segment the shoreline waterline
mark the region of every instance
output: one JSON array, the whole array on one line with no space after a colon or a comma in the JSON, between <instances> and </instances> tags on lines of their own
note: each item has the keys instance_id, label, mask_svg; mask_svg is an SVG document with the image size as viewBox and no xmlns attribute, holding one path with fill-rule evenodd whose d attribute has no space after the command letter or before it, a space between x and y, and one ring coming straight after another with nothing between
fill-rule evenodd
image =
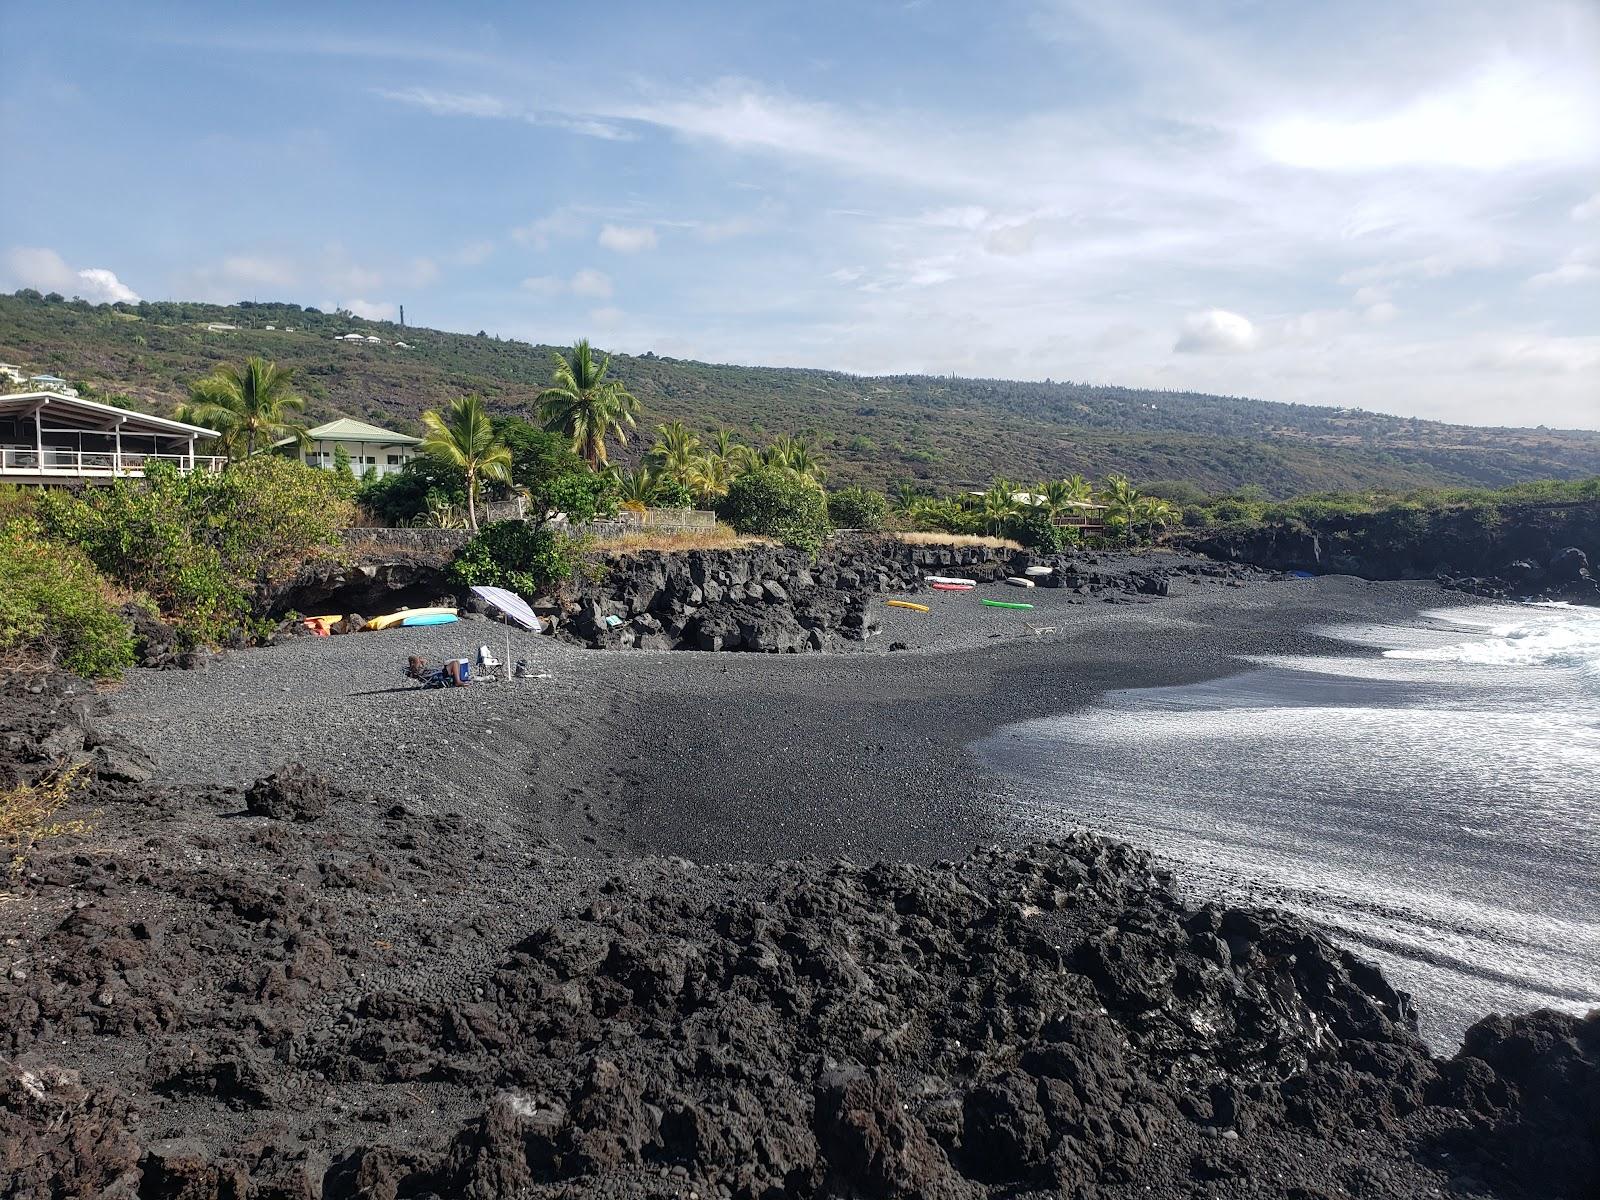
<instances>
[{"instance_id":1,"label":"shoreline waterline","mask_svg":"<svg viewBox=\"0 0 1600 1200\"><path fill-rule=\"evenodd\" d=\"M1587 802L1587 782L1600 767L1600 696L1591 690L1590 629L1600 630L1600 613L1501 605L1419 612L1413 622L1345 625L1323 631L1344 643L1344 653L1253 656L1242 671L1200 684L1113 691L1092 706L1008 726L973 747L1001 781L993 794L1009 837L1020 838L1080 825L1151 848L1174 865L1190 891L1232 902L1283 906L1314 920L1419 997L1424 1032L1439 1050L1454 1047L1467 1026L1485 1013L1549 1006L1580 1013L1600 1005L1600 819Z\"/></svg>"}]
</instances>

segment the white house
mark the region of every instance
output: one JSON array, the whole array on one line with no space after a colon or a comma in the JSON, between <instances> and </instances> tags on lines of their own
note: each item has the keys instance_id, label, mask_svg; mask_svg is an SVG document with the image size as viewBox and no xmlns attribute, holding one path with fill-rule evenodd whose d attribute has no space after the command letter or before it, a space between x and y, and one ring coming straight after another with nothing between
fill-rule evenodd
<instances>
[{"instance_id":1,"label":"white house","mask_svg":"<svg viewBox=\"0 0 1600 1200\"><path fill-rule=\"evenodd\" d=\"M421 439L381 428L349 418L340 418L308 431L309 445L299 450L299 459L309 465L332 469L336 466L336 450L342 446L348 455L353 472L359 476L372 467L380 477L400 470L415 454ZM295 445L293 438L275 443L279 449Z\"/></svg>"},{"instance_id":2,"label":"white house","mask_svg":"<svg viewBox=\"0 0 1600 1200\"><path fill-rule=\"evenodd\" d=\"M119 477L142 477L147 464L167 461L183 472L220 470L225 459L196 453L197 443L216 437L213 430L96 402L62 391L36 390L0 395L0 479L10 482L47 483L106 482Z\"/></svg>"}]
</instances>

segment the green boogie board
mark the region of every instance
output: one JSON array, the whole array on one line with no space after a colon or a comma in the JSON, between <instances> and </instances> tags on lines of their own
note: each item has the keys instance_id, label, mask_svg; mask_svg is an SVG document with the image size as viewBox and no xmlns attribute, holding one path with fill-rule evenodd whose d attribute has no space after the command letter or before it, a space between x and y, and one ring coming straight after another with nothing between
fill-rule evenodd
<instances>
[{"instance_id":1,"label":"green boogie board","mask_svg":"<svg viewBox=\"0 0 1600 1200\"><path fill-rule=\"evenodd\" d=\"M984 599L980 602L986 606L999 608L1010 609L1030 610L1035 606L1030 603L1011 602L988 599Z\"/></svg>"}]
</instances>

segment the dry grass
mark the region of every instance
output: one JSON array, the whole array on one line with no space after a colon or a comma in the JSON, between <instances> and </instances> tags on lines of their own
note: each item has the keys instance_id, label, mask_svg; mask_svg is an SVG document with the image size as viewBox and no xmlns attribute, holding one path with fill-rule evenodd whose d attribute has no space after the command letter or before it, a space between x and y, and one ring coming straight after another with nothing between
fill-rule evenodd
<instances>
[{"instance_id":1,"label":"dry grass","mask_svg":"<svg viewBox=\"0 0 1600 1200\"><path fill-rule=\"evenodd\" d=\"M748 545L765 544L766 539L739 536L728 526L719 524L709 529L683 530L642 530L594 540L591 544L592 549L599 552L622 554L650 551L670 552L696 550L725 549Z\"/></svg>"},{"instance_id":2,"label":"dry grass","mask_svg":"<svg viewBox=\"0 0 1600 1200\"><path fill-rule=\"evenodd\" d=\"M894 535L902 542L913 545L928 545L966 547L980 546L996 549L1019 550L1023 549L1021 544L1011 539L985 535L962 535L939 532L917 531L919 532L901 532Z\"/></svg>"},{"instance_id":3,"label":"dry grass","mask_svg":"<svg viewBox=\"0 0 1600 1200\"><path fill-rule=\"evenodd\" d=\"M69 803L85 783L82 766L72 766L34 783L22 783L0 793L0 846L4 851L10 876L20 872L34 848L42 842L61 836L84 836L93 828L85 819L57 820L58 811Z\"/></svg>"}]
</instances>

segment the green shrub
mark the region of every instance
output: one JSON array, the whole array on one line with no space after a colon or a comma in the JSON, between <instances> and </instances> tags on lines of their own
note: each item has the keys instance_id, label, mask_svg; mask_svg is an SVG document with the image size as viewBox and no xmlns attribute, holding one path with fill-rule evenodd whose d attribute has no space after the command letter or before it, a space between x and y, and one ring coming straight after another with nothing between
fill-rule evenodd
<instances>
[{"instance_id":1,"label":"green shrub","mask_svg":"<svg viewBox=\"0 0 1600 1200\"><path fill-rule=\"evenodd\" d=\"M907 514L907 520L914 531L947 533L959 535L970 535L983 533L983 519L980 511L964 507L956 501L944 499L923 499L913 502Z\"/></svg>"},{"instance_id":2,"label":"green shrub","mask_svg":"<svg viewBox=\"0 0 1600 1200\"><path fill-rule=\"evenodd\" d=\"M352 506L340 497L335 474L275 455L261 455L216 473L179 474L169 463L149 467L145 481L124 480L77 496L51 492L39 500L39 519L48 537L81 546L100 571L121 585L149 596L160 611L203 639L218 639L249 630L252 590L315 551L332 545L353 516Z\"/></svg>"},{"instance_id":3,"label":"green shrub","mask_svg":"<svg viewBox=\"0 0 1600 1200\"><path fill-rule=\"evenodd\" d=\"M684 482L670 476L662 475L656 478L650 497L652 506L662 508L692 508L694 504L694 493Z\"/></svg>"},{"instance_id":4,"label":"green shrub","mask_svg":"<svg viewBox=\"0 0 1600 1200\"><path fill-rule=\"evenodd\" d=\"M836 528L855 529L874 531L882 528L889 511L889 503L885 494L858 485L841 489L830 494L827 499L829 519Z\"/></svg>"},{"instance_id":5,"label":"green shrub","mask_svg":"<svg viewBox=\"0 0 1600 1200\"><path fill-rule=\"evenodd\" d=\"M540 521L546 513L564 513L573 525L584 525L598 517L615 515L617 507L617 487L615 478L608 474L593 472L584 467L577 470L567 471L540 483L529 495L529 517Z\"/></svg>"},{"instance_id":6,"label":"green shrub","mask_svg":"<svg viewBox=\"0 0 1600 1200\"><path fill-rule=\"evenodd\" d=\"M448 569L449 579L461 586L485 585L505 587L531 598L551 585L571 579L582 562L585 545L582 539L574 539L561 530L521 521L502 521L487 525L461 548Z\"/></svg>"},{"instance_id":7,"label":"green shrub","mask_svg":"<svg viewBox=\"0 0 1600 1200\"><path fill-rule=\"evenodd\" d=\"M721 517L739 533L775 538L790 546L812 552L820 548L829 530L827 503L823 491L813 482L778 468L767 467L750 471L733 481L719 509Z\"/></svg>"},{"instance_id":8,"label":"green shrub","mask_svg":"<svg viewBox=\"0 0 1600 1200\"><path fill-rule=\"evenodd\" d=\"M385 475L360 487L355 496L356 502L374 518L387 524L406 525L426 516L432 509L454 506L464 508L466 500L464 475L459 469L441 464L431 459L419 457L407 461L401 471Z\"/></svg>"},{"instance_id":9,"label":"green shrub","mask_svg":"<svg viewBox=\"0 0 1600 1200\"><path fill-rule=\"evenodd\" d=\"M114 676L134 662L132 630L117 612L110 586L78 547L45 541L20 521L0 529L0 649L34 646L54 654L65 668L89 678Z\"/></svg>"},{"instance_id":10,"label":"green shrub","mask_svg":"<svg viewBox=\"0 0 1600 1200\"><path fill-rule=\"evenodd\" d=\"M1053 524L1049 513L1043 506L1028 506L1008 522L1008 535L1026 547L1046 553L1059 553L1067 542L1064 529Z\"/></svg>"}]
</instances>

